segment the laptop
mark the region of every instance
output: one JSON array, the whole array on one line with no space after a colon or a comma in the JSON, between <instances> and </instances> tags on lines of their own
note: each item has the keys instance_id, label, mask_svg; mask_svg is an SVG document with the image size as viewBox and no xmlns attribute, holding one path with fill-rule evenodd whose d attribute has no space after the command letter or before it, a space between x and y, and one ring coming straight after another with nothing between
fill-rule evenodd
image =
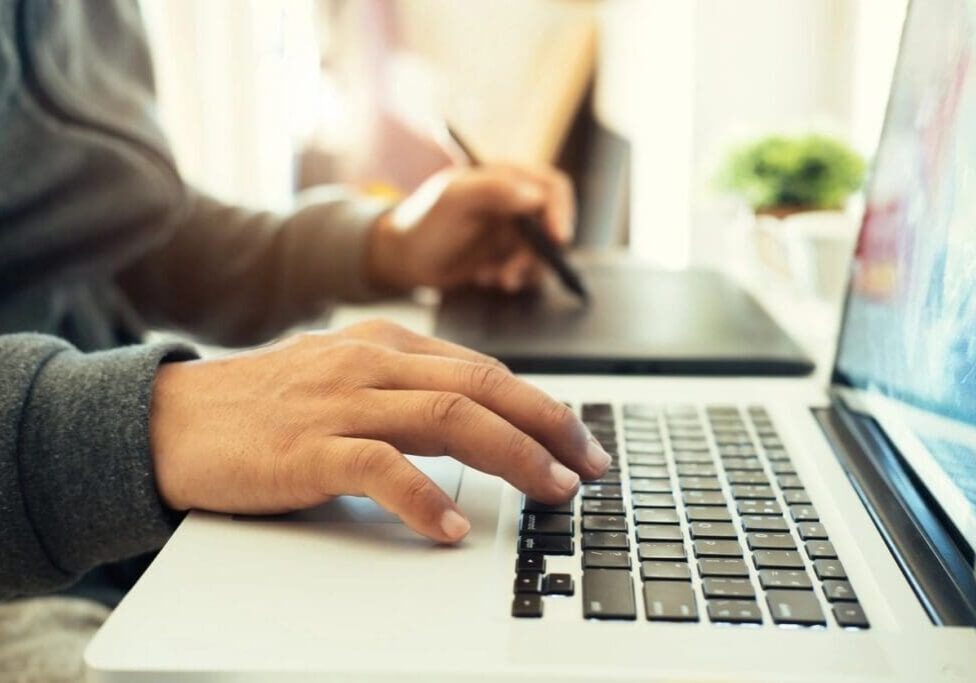
<instances>
[{"instance_id":1,"label":"laptop","mask_svg":"<svg viewBox=\"0 0 976 683\"><path fill-rule=\"evenodd\" d=\"M635 264L586 262L577 266L592 297L587 306L565 291L554 278L547 278L539 289L514 296L470 288L446 294L438 313L435 335L497 357L516 373L590 374L805 375L813 371L813 362L748 293L718 272L704 270L668 271Z\"/></svg>"},{"instance_id":2,"label":"laptop","mask_svg":"<svg viewBox=\"0 0 976 683\"><path fill-rule=\"evenodd\" d=\"M457 547L432 546L364 500L345 499L299 515L254 519L192 512L92 641L85 655L95 681L510 681L976 681L976 282L976 40L976 3L970 0L912 3L852 274L833 380L828 389L809 379L542 375L529 378L574 406L615 457L613 469L566 506L540 506L498 480L445 458L421 459L472 520L470 537Z\"/></svg>"}]
</instances>

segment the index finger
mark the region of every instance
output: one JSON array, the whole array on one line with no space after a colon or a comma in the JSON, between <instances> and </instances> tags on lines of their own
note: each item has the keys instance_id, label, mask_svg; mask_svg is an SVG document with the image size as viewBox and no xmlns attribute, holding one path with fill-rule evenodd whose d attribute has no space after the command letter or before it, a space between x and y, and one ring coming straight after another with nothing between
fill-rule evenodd
<instances>
[{"instance_id":1,"label":"index finger","mask_svg":"<svg viewBox=\"0 0 976 683\"><path fill-rule=\"evenodd\" d=\"M380 369L385 376L387 388L449 392L465 395L503 418L540 443L561 462L585 479L599 478L608 470L610 457L570 408L551 397L540 389L518 378L503 367L449 358L429 356L411 356L396 364L396 368Z\"/></svg>"}]
</instances>

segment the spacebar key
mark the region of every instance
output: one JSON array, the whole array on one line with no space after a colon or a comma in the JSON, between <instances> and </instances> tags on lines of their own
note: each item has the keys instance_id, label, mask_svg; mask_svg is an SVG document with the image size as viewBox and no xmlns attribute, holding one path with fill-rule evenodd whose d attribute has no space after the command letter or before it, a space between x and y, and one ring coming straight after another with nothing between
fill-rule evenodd
<instances>
[{"instance_id":1,"label":"spacebar key","mask_svg":"<svg viewBox=\"0 0 976 683\"><path fill-rule=\"evenodd\" d=\"M582 594L584 619L609 619L632 620L636 619L636 605L632 577L629 570L609 569L590 569L583 572L583 590Z\"/></svg>"}]
</instances>

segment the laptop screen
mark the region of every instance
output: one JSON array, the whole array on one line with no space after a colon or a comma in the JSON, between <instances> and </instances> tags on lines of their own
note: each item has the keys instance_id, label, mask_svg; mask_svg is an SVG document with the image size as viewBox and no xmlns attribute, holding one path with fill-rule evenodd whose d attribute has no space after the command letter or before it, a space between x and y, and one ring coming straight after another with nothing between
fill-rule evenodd
<instances>
[{"instance_id":1,"label":"laptop screen","mask_svg":"<svg viewBox=\"0 0 976 683\"><path fill-rule=\"evenodd\" d=\"M914 446L909 462L939 502L948 501L946 510L972 546L976 537L976 0L928 0L910 3L883 133L868 194L866 212L856 250L835 374L844 382L878 396L898 417Z\"/></svg>"}]
</instances>

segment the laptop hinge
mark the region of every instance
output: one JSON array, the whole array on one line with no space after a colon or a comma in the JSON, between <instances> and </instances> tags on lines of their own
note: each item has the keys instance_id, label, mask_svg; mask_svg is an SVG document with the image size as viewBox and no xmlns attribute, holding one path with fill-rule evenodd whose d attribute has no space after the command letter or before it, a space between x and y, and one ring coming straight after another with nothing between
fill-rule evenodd
<instances>
[{"instance_id":1,"label":"laptop hinge","mask_svg":"<svg viewBox=\"0 0 976 683\"><path fill-rule=\"evenodd\" d=\"M899 566L934 624L949 626L976 626L976 582L972 562L972 549L967 546L914 475L873 418L850 411L836 395L830 408L815 408L813 412L850 480Z\"/></svg>"}]
</instances>

